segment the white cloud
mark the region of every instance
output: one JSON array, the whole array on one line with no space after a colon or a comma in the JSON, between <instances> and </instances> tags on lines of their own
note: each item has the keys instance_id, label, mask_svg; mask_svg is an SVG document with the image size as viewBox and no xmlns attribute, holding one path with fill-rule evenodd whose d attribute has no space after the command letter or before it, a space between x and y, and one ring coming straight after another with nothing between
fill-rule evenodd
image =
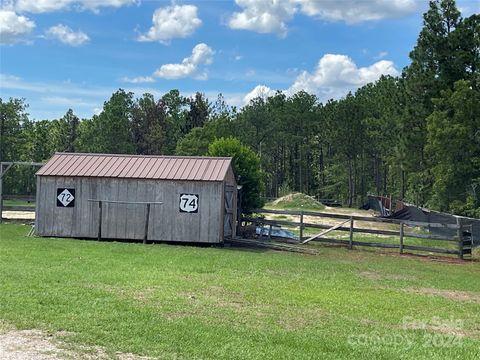
<instances>
[{"instance_id":1,"label":"white cloud","mask_svg":"<svg viewBox=\"0 0 480 360\"><path fill-rule=\"evenodd\" d=\"M112 86L103 87L90 85L83 83L76 83L68 81L58 82L53 81L39 82L31 82L11 74L0 73L0 97L3 98L13 97L26 98L29 105L30 119L53 119L62 117L69 108L72 108L79 118L88 118L95 114L101 112L103 103L119 88ZM165 94L172 89L165 81L154 88L134 84L123 87L125 91L134 93L136 97L141 97L144 93L149 93L160 99ZM227 104L234 106L241 107L243 104L244 93L238 92L224 93L223 95ZM218 96L218 92L211 90L202 91L201 89L195 89L202 92L211 100L215 100ZM196 92L189 88L179 88L180 92L183 96L192 96Z\"/></svg>"},{"instance_id":2,"label":"white cloud","mask_svg":"<svg viewBox=\"0 0 480 360\"><path fill-rule=\"evenodd\" d=\"M64 115L68 108L72 108L79 117L87 117L91 116L93 107L101 107L101 105L112 93L116 89L109 87L94 87L84 84L76 84L69 81L57 82L50 81L44 82L30 82L13 75L0 73L0 97L26 98L29 105L29 111L32 119L51 119L58 118Z\"/></svg>"},{"instance_id":3,"label":"white cloud","mask_svg":"<svg viewBox=\"0 0 480 360\"><path fill-rule=\"evenodd\" d=\"M35 23L31 20L24 16L17 15L15 12L8 10L0 10L0 44L12 44L22 39L26 35L30 33L35 27Z\"/></svg>"},{"instance_id":4,"label":"white cloud","mask_svg":"<svg viewBox=\"0 0 480 360\"><path fill-rule=\"evenodd\" d=\"M173 38L184 38L192 35L197 28L203 23L197 16L197 7L193 5L174 5L156 9L152 19L153 25L148 32L139 36L137 41L157 41L167 45Z\"/></svg>"},{"instance_id":5,"label":"white cloud","mask_svg":"<svg viewBox=\"0 0 480 360\"><path fill-rule=\"evenodd\" d=\"M199 66L204 65L210 65L213 61L213 56L215 52L207 45L203 43L199 43L193 48L192 53L189 57L183 59L182 63L170 64L164 64L153 74L157 77L168 79L176 79L194 76L199 80L205 80L207 77L205 70L199 72Z\"/></svg>"},{"instance_id":6,"label":"white cloud","mask_svg":"<svg viewBox=\"0 0 480 360\"><path fill-rule=\"evenodd\" d=\"M20 90L24 92L39 93L48 96L45 94L60 94L60 96L73 95L77 97L101 97L105 98L112 93L112 88L107 88L89 87L85 85L78 85L67 82L60 83L42 82L27 82L16 76L9 74L0 73L0 82L1 84L0 91L10 90Z\"/></svg>"},{"instance_id":7,"label":"white cloud","mask_svg":"<svg viewBox=\"0 0 480 360\"><path fill-rule=\"evenodd\" d=\"M73 108L82 107L93 107L98 105L98 103L93 101L87 101L82 98L71 97L59 96L49 96L40 98L42 101L48 104L67 107Z\"/></svg>"},{"instance_id":8,"label":"white cloud","mask_svg":"<svg viewBox=\"0 0 480 360\"><path fill-rule=\"evenodd\" d=\"M16 10L18 11L36 13L40 13L57 11L68 7L74 2L71 0L17 0L15 6Z\"/></svg>"},{"instance_id":9,"label":"white cloud","mask_svg":"<svg viewBox=\"0 0 480 360\"><path fill-rule=\"evenodd\" d=\"M463 17L468 17L472 15L480 13L480 1L470 0L457 0L456 3L458 9L461 13Z\"/></svg>"},{"instance_id":10,"label":"white cloud","mask_svg":"<svg viewBox=\"0 0 480 360\"><path fill-rule=\"evenodd\" d=\"M190 76L196 69L195 65L190 63L183 63L179 64L164 64L155 72L155 76L162 78L169 79L175 79L184 78Z\"/></svg>"},{"instance_id":11,"label":"white cloud","mask_svg":"<svg viewBox=\"0 0 480 360\"><path fill-rule=\"evenodd\" d=\"M415 0L353 0L346 1L329 0L293 0L300 4L301 11L308 16L318 17L322 19L334 21L343 21L350 24L382 19L400 17L413 13L417 8L417 4Z\"/></svg>"},{"instance_id":12,"label":"white cloud","mask_svg":"<svg viewBox=\"0 0 480 360\"><path fill-rule=\"evenodd\" d=\"M252 30L261 33L276 33L281 36L285 36L287 32L287 27L286 22L292 19L296 11L296 6L293 0L236 0L237 5L245 9L241 12L235 12L231 17L228 24L232 29Z\"/></svg>"},{"instance_id":13,"label":"white cloud","mask_svg":"<svg viewBox=\"0 0 480 360\"><path fill-rule=\"evenodd\" d=\"M131 78L127 77L124 77L120 80L123 82L136 84L139 83L151 83L155 82L155 79L153 77L149 76L140 76L138 77Z\"/></svg>"},{"instance_id":14,"label":"white cloud","mask_svg":"<svg viewBox=\"0 0 480 360\"><path fill-rule=\"evenodd\" d=\"M388 54L388 52L384 51L380 51L374 58L375 60L379 60L385 58Z\"/></svg>"},{"instance_id":15,"label":"white cloud","mask_svg":"<svg viewBox=\"0 0 480 360\"><path fill-rule=\"evenodd\" d=\"M21 81L21 78L17 76L9 74L6 74L0 73L0 79L2 83L5 82L17 82Z\"/></svg>"},{"instance_id":16,"label":"white cloud","mask_svg":"<svg viewBox=\"0 0 480 360\"><path fill-rule=\"evenodd\" d=\"M119 7L135 4L139 4L141 0L80 0L82 1L78 1L81 5L83 8L91 10L95 12L100 8L102 7L106 7L121 8Z\"/></svg>"},{"instance_id":17,"label":"white cloud","mask_svg":"<svg viewBox=\"0 0 480 360\"><path fill-rule=\"evenodd\" d=\"M87 9L96 13L102 7L112 7L116 8L127 5L138 3L138 0L17 0L15 4L15 9L18 11L36 13L43 13L69 9L83 10Z\"/></svg>"},{"instance_id":18,"label":"white cloud","mask_svg":"<svg viewBox=\"0 0 480 360\"><path fill-rule=\"evenodd\" d=\"M305 71L301 72L290 87L283 92L288 95L292 95L300 91L304 91L318 96L321 101L326 101L331 98L336 99L346 95L349 91L353 91L362 86L375 81L382 75L389 75L396 76L400 73L395 67L394 63L390 61L384 60L379 61L367 67L358 67L349 56L335 54L326 54L320 59L316 68L312 73ZM258 96L264 97L273 95L275 91L264 85L259 85L244 97L245 103Z\"/></svg>"},{"instance_id":19,"label":"white cloud","mask_svg":"<svg viewBox=\"0 0 480 360\"><path fill-rule=\"evenodd\" d=\"M252 100L259 97L263 99L265 99L275 94L275 91L268 87L269 86L261 85L257 85L254 89L245 95L243 99L245 105L246 104L247 104Z\"/></svg>"},{"instance_id":20,"label":"white cloud","mask_svg":"<svg viewBox=\"0 0 480 360\"><path fill-rule=\"evenodd\" d=\"M90 39L87 34L80 31L76 32L69 27L65 25L60 24L49 28L45 33L47 37L51 38L56 39L65 44L73 46L79 46L89 41Z\"/></svg>"},{"instance_id":21,"label":"white cloud","mask_svg":"<svg viewBox=\"0 0 480 360\"><path fill-rule=\"evenodd\" d=\"M208 72L205 70L202 71L197 73L194 77L195 80L199 80L201 81L208 80Z\"/></svg>"},{"instance_id":22,"label":"white cloud","mask_svg":"<svg viewBox=\"0 0 480 360\"><path fill-rule=\"evenodd\" d=\"M382 60L377 62L367 67L358 67L349 56L334 54L325 54L319 61L317 67L313 73L303 71L296 79L292 85L287 91L290 95L302 90L311 93L319 95L321 99L337 98L344 95L349 91L353 90L366 84L377 80L381 75L389 75L395 76L399 74L392 61Z\"/></svg>"},{"instance_id":23,"label":"white cloud","mask_svg":"<svg viewBox=\"0 0 480 360\"><path fill-rule=\"evenodd\" d=\"M228 22L229 28L236 29L250 30L260 33L275 33L281 36L285 36L288 30L287 22L291 20L296 13L300 12L307 16L314 17L329 21L343 21L349 24L404 16L413 13L417 8L416 0L351 0L347 1L333 0L235 0L238 6L243 7L243 11L233 13Z\"/></svg>"}]
</instances>

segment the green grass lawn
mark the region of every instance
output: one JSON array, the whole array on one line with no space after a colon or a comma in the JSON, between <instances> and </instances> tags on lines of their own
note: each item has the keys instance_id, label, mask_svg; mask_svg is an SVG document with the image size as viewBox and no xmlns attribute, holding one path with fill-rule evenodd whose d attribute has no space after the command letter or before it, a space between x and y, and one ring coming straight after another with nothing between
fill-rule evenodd
<instances>
[{"instance_id":1,"label":"green grass lawn","mask_svg":"<svg viewBox=\"0 0 480 360\"><path fill-rule=\"evenodd\" d=\"M3 203L4 206L29 206L34 208L35 207L35 203L21 200L4 200Z\"/></svg>"},{"instance_id":2,"label":"green grass lawn","mask_svg":"<svg viewBox=\"0 0 480 360\"><path fill-rule=\"evenodd\" d=\"M414 257L389 255L380 251L363 251L321 247L318 256L231 248L217 248L90 241L25 237L30 227L4 223L0 228L0 328L40 329L60 338L75 349L87 346L100 346L113 356L117 352L132 353L166 359L477 359L480 355L480 262L444 262Z\"/></svg>"}]
</instances>

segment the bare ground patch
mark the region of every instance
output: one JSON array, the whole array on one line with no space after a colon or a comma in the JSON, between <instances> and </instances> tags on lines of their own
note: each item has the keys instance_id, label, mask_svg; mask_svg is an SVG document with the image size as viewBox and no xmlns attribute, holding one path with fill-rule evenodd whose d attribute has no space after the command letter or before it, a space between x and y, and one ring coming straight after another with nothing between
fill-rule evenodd
<instances>
[{"instance_id":1,"label":"bare ground patch","mask_svg":"<svg viewBox=\"0 0 480 360\"><path fill-rule=\"evenodd\" d=\"M142 288L137 289L135 288L130 288L115 286L104 284L84 284L83 287L90 289L101 290L118 296L124 299L132 299L144 303L149 301L154 295L158 288L154 287Z\"/></svg>"},{"instance_id":2,"label":"bare ground patch","mask_svg":"<svg viewBox=\"0 0 480 360\"><path fill-rule=\"evenodd\" d=\"M97 359L102 360L112 359L123 360L153 360L153 358L140 356L130 353L125 353L117 352L113 357L109 355L100 347L80 347L75 351L55 337L38 330L9 330L0 332L0 359L5 360L93 360Z\"/></svg>"},{"instance_id":3,"label":"bare ground patch","mask_svg":"<svg viewBox=\"0 0 480 360\"><path fill-rule=\"evenodd\" d=\"M261 302L249 299L246 295L240 292L231 291L216 285L207 287L199 291L182 293L182 296L192 305L189 312L184 312L176 314L172 314L171 318L179 318L194 315L213 317L223 322L224 318L221 312L212 313L212 309L218 309L237 314L238 322L245 326L251 326L256 328L268 326L277 326L283 329L291 331L316 326L329 316L327 312L320 308L307 308Z\"/></svg>"},{"instance_id":4,"label":"bare ground patch","mask_svg":"<svg viewBox=\"0 0 480 360\"><path fill-rule=\"evenodd\" d=\"M33 211L3 211L2 216L4 219L19 220L34 220L35 218L35 214L34 209L33 207Z\"/></svg>"},{"instance_id":5,"label":"bare ground patch","mask_svg":"<svg viewBox=\"0 0 480 360\"><path fill-rule=\"evenodd\" d=\"M403 290L412 293L426 295L430 295L437 296L452 300L459 301L467 301L471 302L480 303L480 293L461 291L430 288L408 288Z\"/></svg>"},{"instance_id":6,"label":"bare ground patch","mask_svg":"<svg viewBox=\"0 0 480 360\"><path fill-rule=\"evenodd\" d=\"M436 325L432 324L425 324L420 327L413 325L411 326L403 325L401 329L419 330L419 329L431 332L452 336L460 337L464 337L477 338L480 336L480 332L473 330L468 331L462 328L455 325L449 325L447 322L446 323Z\"/></svg>"},{"instance_id":7,"label":"bare ground patch","mask_svg":"<svg viewBox=\"0 0 480 360\"><path fill-rule=\"evenodd\" d=\"M450 336L471 338L476 339L480 338L480 328L466 329L462 320L450 319L443 319L435 316L431 318L421 319L409 318L411 319L405 319L399 324L389 324L382 321L367 319L361 319L360 323L376 327L380 326L385 328L389 328L395 331L400 330L419 330L432 333L436 333Z\"/></svg>"},{"instance_id":8,"label":"bare ground patch","mask_svg":"<svg viewBox=\"0 0 480 360\"><path fill-rule=\"evenodd\" d=\"M49 360L66 359L64 350L60 348L49 338L39 331L33 330L11 330L6 333L0 334L0 357L5 360Z\"/></svg>"},{"instance_id":9,"label":"bare ground patch","mask_svg":"<svg viewBox=\"0 0 480 360\"><path fill-rule=\"evenodd\" d=\"M416 280L416 277L412 275L387 274L386 274L373 271L363 271L359 273L358 272L357 276L371 280L377 281L384 280Z\"/></svg>"}]
</instances>

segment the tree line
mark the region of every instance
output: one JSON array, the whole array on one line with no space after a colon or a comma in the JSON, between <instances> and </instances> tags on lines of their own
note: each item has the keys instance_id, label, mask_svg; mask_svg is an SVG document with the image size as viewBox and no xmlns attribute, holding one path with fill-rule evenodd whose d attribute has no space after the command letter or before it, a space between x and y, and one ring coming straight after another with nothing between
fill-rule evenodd
<instances>
[{"instance_id":1,"label":"tree line","mask_svg":"<svg viewBox=\"0 0 480 360\"><path fill-rule=\"evenodd\" d=\"M261 186L255 188L266 197L277 197L294 190L325 198L340 199L346 206L359 206L369 194L382 194L434 209L480 218L480 14L462 18L453 0L431 1L415 46L410 55L411 62L398 77L384 76L339 99L321 103L315 95L302 92L289 96L281 92L267 98L257 98L241 109L228 106L221 95L212 103L201 92L187 98L174 89L158 99L148 93L136 99L133 94L120 89L105 102L101 112L89 119L79 119L71 109L59 120L30 121L26 103L20 99L0 100L1 118L0 158L4 161L10 160L41 161L47 159L56 151L149 154L206 155L215 139L235 138L254 151L258 158L259 170L255 176L261 177ZM32 189L34 185L17 179L6 184L11 192Z\"/></svg>"}]
</instances>

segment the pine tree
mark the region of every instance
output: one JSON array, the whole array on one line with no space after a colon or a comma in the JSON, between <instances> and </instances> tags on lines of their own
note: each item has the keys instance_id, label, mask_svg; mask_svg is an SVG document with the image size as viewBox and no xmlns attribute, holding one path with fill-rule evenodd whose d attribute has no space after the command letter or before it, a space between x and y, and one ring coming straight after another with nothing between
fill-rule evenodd
<instances>
[{"instance_id":1,"label":"pine tree","mask_svg":"<svg viewBox=\"0 0 480 360\"><path fill-rule=\"evenodd\" d=\"M65 151L70 152L75 152L75 143L77 138L77 134L78 126L80 121L78 117L74 114L72 109L69 109L62 119L67 123L68 129L68 144L65 150Z\"/></svg>"}]
</instances>

